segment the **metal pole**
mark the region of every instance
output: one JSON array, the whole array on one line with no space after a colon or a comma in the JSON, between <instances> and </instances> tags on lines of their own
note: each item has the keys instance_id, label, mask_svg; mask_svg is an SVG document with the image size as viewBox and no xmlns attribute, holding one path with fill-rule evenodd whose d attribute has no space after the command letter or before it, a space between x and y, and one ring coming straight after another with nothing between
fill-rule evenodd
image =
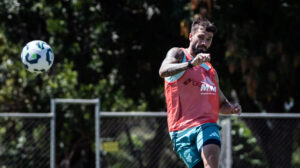
<instances>
[{"instance_id":1,"label":"metal pole","mask_svg":"<svg viewBox=\"0 0 300 168\"><path fill-rule=\"evenodd\" d=\"M96 104L98 101L98 99L70 99L59 98L55 99L55 102L61 104Z\"/></svg>"},{"instance_id":2,"label":"metal pole","mask_svg":"<svg viewBox=\"0 0 300 168\"><path fill-rule=\"evenodd\" d=\"M221 139L222 144L219 161L219 167L222 168L231 168L232 164L232 155L231 148L232 144L231 137L231 117L229 116L227 117L221 117L219 121L218 119L218 125L219 123L222 127L222 131L220 132L222 137Z\"/></svg>"},{"instance_id":3,"label":"metal pole","mask_svg":"<svg viewBox=\"0 0 300 168\"><path fill-rule=\"evenodd\" d=\"M226 128L227 132L226 134L227 138L226 137L227 141L224 143L228 143L225 145L227 146L226 155L228 156L227 163L227 168L231 168L232 166L232 142L231 127L231 118L229 117L227 118L228 122L227 129Z\"/></svg>"},{"instance_id":4,"label":"metal pole","mask_svg":"<svg viewBox=\"0 0 300 168\"><path fill-rule=\"evenodd\" d=\"M96 168L100 168L101 166L100 161L101 163L100 158L101 160L100 155L100 114L99 116L100 110L100 101L99 98L95 106L95 141L96 145L95 146L96 150L95 148L96 154Z\"/></svg>"},{"instance_id":5,"label":"metal pole","mask_svg":"<svg viewBox=\"0 0 300 168\"><path fill-rule=\"evenodd\" d=\"M41 113L22 113L18 112L10 113L6 112L8 113L2 113L1 111L0 116L1 117L15 117L30 118L48 118L52 119L53 118L53 114L51 112L49 113L50 112L45 113L47 112L43 113L45 112Z\"/></svg>"},{"instance_id":6,"label":"metal pole","mask_svg":"<svg viewBox=\"0 0 300 168\"><path fill-rule=\"evenodd\" d=\"M56 119L55 110L55 100L53 99L51 99L51 112L52 116L51 121L51 138L50 153L51 157L50 155L50 168L55 168L55 123Z\"/></svg>"},{"instance_id":7,"label":"metal pole","mask_svg":"<svg viewBox=\"0 0 300 168\"><path fill-rule=\"evenodd\" d=\"M167 113L165 112L123 112L125 111L121 112L113 112L101 111L101 117L167 117Z\"/></svg>"}]
</instances>

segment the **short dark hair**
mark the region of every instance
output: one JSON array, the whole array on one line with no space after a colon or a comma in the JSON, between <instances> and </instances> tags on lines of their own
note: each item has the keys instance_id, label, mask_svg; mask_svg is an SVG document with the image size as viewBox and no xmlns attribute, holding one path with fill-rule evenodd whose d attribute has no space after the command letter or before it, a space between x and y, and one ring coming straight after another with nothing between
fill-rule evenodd
<instances>
[{"instance_id":1,"label":"short dark hair","mask_svg":"<svg viewBox=\"0 0 300 168\"><path fill-rule=\"evenodd\" d=\"M217 31L217 30L216 26L207 19L199 18L198 18L193 21L191 29L191 33L193 33L197 31L197 28L198 30L200 26L204 27L205 28L207 32L211 32L215 34Z\"/></svg>"}]
</instances>

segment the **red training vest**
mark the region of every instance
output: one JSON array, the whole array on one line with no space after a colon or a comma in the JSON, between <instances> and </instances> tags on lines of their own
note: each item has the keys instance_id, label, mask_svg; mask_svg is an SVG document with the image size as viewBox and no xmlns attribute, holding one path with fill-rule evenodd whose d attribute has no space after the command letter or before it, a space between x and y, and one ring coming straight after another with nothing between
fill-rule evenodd
<instances>
[{"instance_id":1,"label":"red training vest","mask_svg":"<svg viewBox=\"0 0 300 168\"><path fill-rule=\"evenodd\" d=\"M182 130L210 122L212 123L216 123L218 119L219 113L219 103L218 90L217 83L215 79L215 71L210 63L207 62L203 64L186 70L180 78L173 82L169 82L165 80L165 93L167 108L168 123L168 127L170 132ZM192 58L186 49L181 48L185 54L187 61L191 60Z\"/></svg>"}]
</instances>

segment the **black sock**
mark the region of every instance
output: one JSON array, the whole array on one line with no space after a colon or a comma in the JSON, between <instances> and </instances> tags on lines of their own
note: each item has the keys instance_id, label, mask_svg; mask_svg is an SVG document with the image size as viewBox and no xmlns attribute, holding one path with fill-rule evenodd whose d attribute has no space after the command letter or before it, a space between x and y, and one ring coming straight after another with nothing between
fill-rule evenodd
<instances>
[{"instance_id":1,"label":"black sock","mask_svg":"<svg viewBox=\"0 0 300 168\"><path fill-rule=\"evenodd\" d=\"M204 168L203 161L202 160L200 161L194 166L192 167L195 168Z\"/></svg>"}]
</instances>

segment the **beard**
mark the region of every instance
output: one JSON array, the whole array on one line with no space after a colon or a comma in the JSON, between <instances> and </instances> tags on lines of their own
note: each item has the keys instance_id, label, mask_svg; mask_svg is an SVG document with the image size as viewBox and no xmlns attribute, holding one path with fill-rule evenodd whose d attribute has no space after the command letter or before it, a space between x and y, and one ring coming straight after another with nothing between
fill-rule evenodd
<instances>
[{"instance_id":1,"label":"beard","mask_svg":"<svg viewBox=\"0 0 300 168\"><path fill-rule=\"evenodd\" d=\"M193 46L192 47L193 53L196 55L200 53L206 53L207 51L207 47L203 45L199 47Z\"/></svg>"}]
</instances>

